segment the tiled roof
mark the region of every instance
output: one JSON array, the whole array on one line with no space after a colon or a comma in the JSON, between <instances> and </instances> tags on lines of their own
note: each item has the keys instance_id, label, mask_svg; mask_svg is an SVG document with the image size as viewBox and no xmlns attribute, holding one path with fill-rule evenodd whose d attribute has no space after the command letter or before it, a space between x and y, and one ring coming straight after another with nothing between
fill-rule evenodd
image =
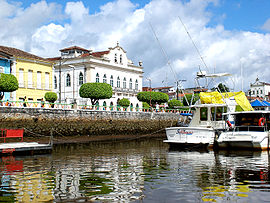
<instances>
[{"instance_id":1,"label":"tiled roof","mask_svg":"<svg viewBox=\"0 0 270 203\"><path fill-rule=\"evenodd\" d=\"M25 58L31 59L35 59L45 61L47 60L43 58L29 53L15 48L3 46L0 46L0 51L1 51L7 54L14 56Z\"/></svg>"},{"instance_id":2,"label":"tiled roof","mask_svg":"<svg viewBox=\"0 0 270 203\"><path fill-rule=\"evenodd\" d=\"M62 58L60 57L54 57L52 58L46 58L47 60L52 61L60 60Z\"/></svg>"},{"instance_id":3,"label":"tiled roof","mask_svg":"<svg viewBox=\"0 0 270 203\"><path fill-rule=\"evenodd\" d=\"M65 48L60 50L60 52L64 51L75 50L73 49L85 51L90 51L86 49L81 47L76 46L72 46L72 47Z\"/></svg>"},{"instance_id":4,"label":"tiled roof","mask_svg":"<svg viewBox=\"0 0 270 203\"><path fill-rule=\"evenodd\" d=\"M173 87L174 86L170 86L168 87L156 87L151 89L169 89Z\"/></svg>"},{"instance_id":5,"label":"tiled roof","mask_svg":"<svg viewBox=\"0 0 270 203\"><path fill-rule=\"evenodd\" d=\"M100 57L104 55L109 53L111 51L102 51L98 52L92 52L91 55L95 57Z\"/></svg>"}]
</instances>

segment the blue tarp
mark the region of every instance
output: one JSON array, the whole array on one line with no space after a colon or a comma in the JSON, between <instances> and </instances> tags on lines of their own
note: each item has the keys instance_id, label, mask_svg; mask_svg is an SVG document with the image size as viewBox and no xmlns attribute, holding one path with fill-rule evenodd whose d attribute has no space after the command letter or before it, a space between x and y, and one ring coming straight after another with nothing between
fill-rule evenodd
<instances>
[{"instance_id":1,"label":"blue tarp","mask_svg":"<svg viewBox=\"0 0 270 203\"><path fill-rule=\"evenodd\" d=\"M270 106L270 103L266 101L261 101L257 99L255 101L251 102L251 106L254 107L266 107Z\"/></svg>"},{"instance_id":2,"label":"blue tarp","mask_svg":"<svg viewBox=\"0 0 270 203\"><path fill-rule=\"evenodd\" d=\"M192 113L180 113L180 115L185 116L192 116Z\"/></svg>"}]
</instances>

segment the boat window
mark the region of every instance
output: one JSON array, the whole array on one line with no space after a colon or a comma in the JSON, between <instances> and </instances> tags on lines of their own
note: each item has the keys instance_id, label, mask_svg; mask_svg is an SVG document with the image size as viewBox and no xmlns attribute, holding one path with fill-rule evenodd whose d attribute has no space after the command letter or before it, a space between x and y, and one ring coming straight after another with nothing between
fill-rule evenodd
<instances>
[{"instance_id":1,"label":"boat window","mask_svg":"<svg viewBox=\"0 0 270 203\"><path fill-rule=\"evenodd\" d=\"M224 120L222 114L227 112L227 107L212 107L211 110L211 120L215 121L219 121Z\"/></svg>"},{"instance_id":2,"label":"boat window","mask_svg":"<svg viewBox=\"0 0 270 203\"><path fill-rule=\"evenodd\" d=\"M203 121L207 121L207 107L204 107L200 108L200 120Z\"/></svg>"}]
</instances>

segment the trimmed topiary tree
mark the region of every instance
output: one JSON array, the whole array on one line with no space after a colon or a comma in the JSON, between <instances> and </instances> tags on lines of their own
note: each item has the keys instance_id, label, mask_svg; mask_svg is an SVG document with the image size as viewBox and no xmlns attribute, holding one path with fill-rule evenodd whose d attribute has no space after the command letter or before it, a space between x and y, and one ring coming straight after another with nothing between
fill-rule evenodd
<instances>
[{"instance_id":1,"label":"trimmed topiary tree","mask_svg":"<svg viewBox=\"0 0 270 203\"><path fill-rule=\"evenodd\" d=\"M46 101L51 102L49 103L54 103L57 99L58 98L56 93L54 92L46 92L44 97ZM52 108L54 108L54 104L52 104ZM45 105L43 104L42 104L43 106Z\"/></svg>"},{"instance_id":2,"label":"trimmed topiary tree","mask_svg":"<svg viewBox=\"0 0 270 203\"><path fill-rule=\"evenodd\" d=\"M16 77L14 75L10 74L1 73L0 76L0 100L2 100L4 96L4 92L12 92L17 90L19 86L18 85L18 81Z\"/></svg>"},{"instance_id":3,"label":"trimmed topiary tree","mask_svg":"<svg viewBox=\"0 0 270 203\"><path fill-rule=\"evenodd\" d=\"M150 100L151 100L151 104L157 104L155 103L161 104L167 102L169 100L169 96L167 94L160 92L151 92L145 91L147 92L139 92L137 95L137 99L142 102L148 102L146 103L150 104Z\"/></svg>"},{"instance_id":4,"label":"trimmed topiary tree","mask_svg":"<svg viewBox=\"0 0 270 203\"><path fill-rule=\"evenodd\" d=\"M168 104L169 108L172 109L179 109L181 105L182 106L183 106L181 102L181 101L174 99L173 99L169 101Z\"/></svg>"},{"instance_id":5,"label":"trimmed topiary tree","mask_svg":"<svg viewBox=\"0 0 270 203\"><path fill-rule=\"evenodd\" d=\"M126 108L130 105L130 101L126 98L122 98L124 99L119 100L118 104L124 108Z\"/></svg>"},{"instance_id":6,"label":"trimmed topiary tree","mask_svg":"<svg viewBox=\"0 0 270 203\"><path fill-rule=\"evenodd\" d=\"M83 84L82 84L79 90L79 93L80 97L85 98L90 98L92 105L94 105L101 99L108 99L112 97L112 86L106 83L85 83Z\"/></svg>"}]
</instances>

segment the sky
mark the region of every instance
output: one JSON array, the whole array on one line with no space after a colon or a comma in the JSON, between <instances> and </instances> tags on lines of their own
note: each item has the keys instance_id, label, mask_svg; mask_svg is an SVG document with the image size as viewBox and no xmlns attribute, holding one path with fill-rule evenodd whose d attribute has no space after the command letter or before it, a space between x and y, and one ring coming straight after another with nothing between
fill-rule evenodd
<instances>
[{"instance_id":1,"label":"sky","mask_svg":"<svg viewBox=\"0 0 270 203\"><path fill-rule=\"evenodd\" d=\"M0 0L0 45L14 47L42 57L54 57L60 55L60 49L75 45L95 51L104 51L115 46L117 42L127 51L127 56L136 64L142 60L144 69L144 76L143 85L148 87L150 78L152 87L175 86L178 79L183 88L193 87L197 85L195 81L196 73L201 70L210 73L229 73L233 76L219 78L212 80L199 80L199 85L211 88L221 82L227 85L233 91L248 90L250 83L254 83L257 77L264 82L270 83L270 0L264 0L83 0L79 1L49 0L36 0L32 1L14 0Z\"/></svg>"}]
</instances>

